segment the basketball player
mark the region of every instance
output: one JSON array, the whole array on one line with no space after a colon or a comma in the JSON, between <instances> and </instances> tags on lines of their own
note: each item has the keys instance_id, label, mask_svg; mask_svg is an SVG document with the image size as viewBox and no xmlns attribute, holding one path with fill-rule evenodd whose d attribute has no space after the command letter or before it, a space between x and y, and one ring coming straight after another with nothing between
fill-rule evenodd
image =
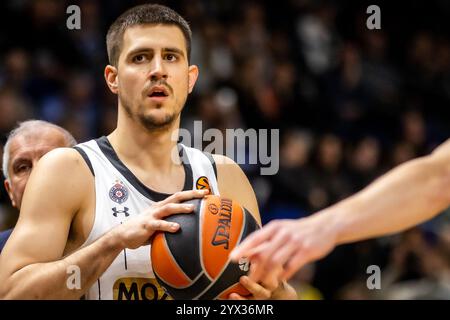
<instances>
[{"instance_id":1,"label":"basketball player","mask_svg":"<svg viewBox=\"0 0 450 320\"><path fill-rule=\"evenodd\" d=\"M428 156L411 160L395 168L358 193L309 217L296 220L280 220L271 222L248 237L231 254L231 258L236 260L243 256L247 257L255 263L250 275L257 281L263 279L265 271L281 264L285 269L279 273L281 278L288 279L298 270L307 263L316 260L325 256L338 245L391 234L402 231L430 219L450 206L450 141L449 139Z\"/></svg>"},{"instance_id":2,"label":"basketball player","mask_svg":"<svg viewBox=\"0 0 450 320\"><path fill-rule=\"evenodd\" d=\"M46 298L89 299L164 299L168 297L155 280L149 257L149 240L155 231L176 232L180 226L164 220L168 215L192 212L193 206L180 202L190 199L203 197L209 192L231 198L242 204L260 221L255 195L245 175L235 163L225 157L214 157L178 144L171 137L179 127L180 115L188 94L192 91L199 73L198 67L189 63L191 32L185 20L172 10L161 5L142 5L128 10L111 25L107 35L107 50L110 64L103 71L109 90L118 95L118 127L109 135L79 145L73 149L60 149L50 152L42 158L31 175L25 192L19 221L0 258L0 297L40 299ZM241 277L242 283L252 294L255 299L292 297L292 288L274 278L258 284L247 277ZM78 275L79 285L68 285L68 273L75 269L74 278ZM209 185L208 189L196 190L196 181ZM238 294L232 294L229 298L242 299Z\"/></svg>"},{"instance_id":3,"label":"basketball player","mask_svg":"<svg viewBox=\"0 0 450 320\"><path fill-rule=\"evenodd\" d=\"M14 207L20 211L23 194L29 177L38 161L43 155L52 150L59 147L72 147L77 143L70 133L61 127L45 121L37 120L29 120L21 123L11 131L7 139L4 149L2 166L3 174L5 178L4 183L7 192ZM0 233L0 252L1 252L13 229L9 229Z\"/></svg>"}]
</instances>

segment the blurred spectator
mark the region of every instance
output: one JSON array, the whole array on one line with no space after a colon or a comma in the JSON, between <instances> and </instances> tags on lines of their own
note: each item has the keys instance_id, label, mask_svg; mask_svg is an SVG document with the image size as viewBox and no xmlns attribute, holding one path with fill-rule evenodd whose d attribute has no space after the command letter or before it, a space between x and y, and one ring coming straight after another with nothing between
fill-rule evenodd
<instances>
[{"instance_id":1,"label":"blurred spectator","mask_svg":"<svg viewBox=\"0 0 450 320\"><path fill-rule=\"evenodd\" d=\"M12 88L23 94L26 94L25 89L26 91L27 82L29 79L29 68L30 62L28 53L22 48L13 48L5 55L4 65L4 69L1 73L1 85L7 87Z\"/></svg>"},{"instance_id":2,"label":"blurred spectator","mask_svg":"<svg viewBox=\"0 0 450 320\"><path fill-rule=\"evenodd\" d=\"M425 146L427 135L426 130L426 126L425 121L421 113L414 111L410 111L402 114L402 129L403 139L414 147L417 153L421 154L425 154Z\"/></svg>"},{"instance_id":3,"label":"blurred spectator","mask_svg":"<svg viewBox=\"0 0 450 320\"><path fill-rule=\"evenodd\" d=\"M393 248L391 260L386 268L383 272L383 281L382 285L383 289L379 294L379 298L390 299L448 299L450 295L450 257L447 246L433 245L430 241L426 239L424 234L420 229L416 228L405 233L398 244ZM444 241L440 239L437 241Z\"/></svg>"},{"instance_id":4,"label":"blurred spectator","mask_svg":"<svg viewBox=\"0 0 450 320\"><path fill-rule=\"evenodd\" d=\"M380 158L381 154L380 145L377 139L372 137L367 137L359 141L354 149L350 159L348 161L350 167L349 172L354 189L355 192L360 190L366 186L378 176L380 175Z\"/></svg>"},{"instance_id":5,"label":"blurred spectator","mask_svg":"<svg viewBox=\"0 0 450 320\"><path fill-rule=\"evenodd\" d=\"M308 214L309 210L309 199L308 199L313 178L310 165L309 163L314 142L313 136L309 132L292 129L285 134L282 141L280 153L280 168L278 174L271 178L272 183L270 203L266 214L262 219L267 220L284 217L295 218Z\"/></svg>"},{"instance_id":6,"label":"blurred spectator","mask_svg":"<svg viewBox=\"0 0 450 320\"><path fill-rule=\"evenodd\" d=\"M321 137L317 145L316 152L313 164L313 182L308 197L309 204L312 211L317 211L330 205L338 201L351 194L351 190L348 178L342 170L343 152L343 143L340 138L333 134L328 134Z\"/></svg>"},{"instance_id":7,"label":"blurred spectator","mask_svg":"<svg viewBox=\"0 0 450 320\"><path fill-rule=\"evenodd\" d=\"M416 152L414 146L406 142L398 142L393 148L391 152L391 167L394 167L402 163L412 159L419 155L416 154Z\"/></svg>"},{"instance_id":8,"label":"blurred spectator","mask_svg":"<svg viewBox=\"0 0 450 320\"><path fill-rule=\"evenodd\" d=\"M0 132L2 139L1 138L2 143L6 143L6 136L11 129L15 126L16 122L21 121L26 119L32 115L30 104L26 100L24 96L12 89L5 87L0 87Z\"/></svg>"},{"instance_id":9,"label":"blurred spectator","mask_svg":"<svg viewBox=\"0 0 450 320\"><path fill-rule=\"evenodd\" d=\"M311 12L303 15L300 15L297 22L297 33L301 44L302 52L305 58L308 68L315 74L321 74L327 71L333 67L336 59L336 47L337 37L335 30L334 20L336 16L336 10L334 6L329 3L322 2L316 5L312 4Z\"/></svg>"},{"instance_id":10,"label":"blurred spectator","mask_svg":"<svg viewBox=\"0 0 450 320\"><path fill-rule=\"evenodd\" d=\"M85 141L96 134L96 128L98 124L98 107L95 102L93 97L94 89L94 82L90 73L84 72L77 72L68 75L72 80L68 82L63 95L53 96L43 102L41 113L42 118L53 123L60 124L71 132L78 141Z\"/></svg>"}]
</instances>

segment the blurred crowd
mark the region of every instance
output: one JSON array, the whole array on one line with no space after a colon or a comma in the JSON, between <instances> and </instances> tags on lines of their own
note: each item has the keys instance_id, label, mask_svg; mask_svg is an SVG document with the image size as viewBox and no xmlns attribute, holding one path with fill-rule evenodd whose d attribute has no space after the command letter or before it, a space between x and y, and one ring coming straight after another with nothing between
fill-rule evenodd
<instances>
[{"instance_id":1,"label":"blurred crowd","mask_svg":"<svg viewBox=\"0 0 450 320\"><path fill-rule=\"evenodd\" d=\"M183 111L182 127L191 128L193 120L202 120L203 128L280 129L280 168L277 175L261 176L256 166L243 166L255 189L264 223L272 219L304 217L360 190L386 171L410 159L427 154L450 136L450 35L447 26L450 19L450 2L443 0L415 0L404 3L380 2L382 30L368 30L366 25L368 1L334 1L288 0L280 1L184 0L180 1L155 1L169 6L181 13L191 25L193 36L191 62L200 66L200 78ZM103 69L107 63L105 37L108 26L125 9L145 1L111 1L9 0L0 3L0 143L2 147L10 130L20 121L32 118L44 119L63 126L80 142L110 133L116 125L117 101L104 84ZM326 258L301 270L292 280L302 299L450 299L450 215L445 211L436 219L399 235L339 247ZM0 230L13 226L18 214L11 208L6 192L3 188L0 192ZM68 30L66 7L77 3L81 9L81 30ZM381 290L369 290L366 285L369 265L381 266Z\"/></svg>"}]
</instances>

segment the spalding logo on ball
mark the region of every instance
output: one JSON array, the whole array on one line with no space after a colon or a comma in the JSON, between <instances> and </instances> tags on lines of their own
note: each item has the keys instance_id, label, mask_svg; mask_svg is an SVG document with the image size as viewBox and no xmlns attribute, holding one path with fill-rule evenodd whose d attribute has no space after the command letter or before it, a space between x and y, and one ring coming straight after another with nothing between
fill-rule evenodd
<instances>
[{"instance_id":1,"label":"spalding logo on ball","mask_svg":"<svg viewBox=\"0 0 450 320\"><path fill-rule=\"evenodd\" d=\"M179 223L181 227L179 231L175 233L157 232L153 238L151 248L151 260L155 275L161 286L165 288L172 298L188 300L195 299L209 300L214 299L227 299L230 294L235 292L243 296L251 294L238 282L240 277L247 274L250 264L245 260L235 264L229 260L229 252L249 234L259 228L258 224L250 213L236 202L219 196L210 195L200 199L186 201L195 205L194 213L170 215L166 220Z\"/></svg>"}]
</instances>

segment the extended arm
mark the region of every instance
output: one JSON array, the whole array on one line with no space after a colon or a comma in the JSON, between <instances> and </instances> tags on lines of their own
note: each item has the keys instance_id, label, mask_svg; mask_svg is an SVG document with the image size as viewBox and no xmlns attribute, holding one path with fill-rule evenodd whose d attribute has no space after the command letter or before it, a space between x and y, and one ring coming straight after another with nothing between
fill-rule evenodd
<instances>
[{"instance_id":1,"label":"extended arm","mask_svg":"<svg viewBox=\"0 0 450 320\"><path fill-rule=\"evenodd\" d=\"M450 140L437 149L429 156L416 159L399 166L356 195L320 213L332 219L336 229L336 240L337 244L347 243L402 231L430 219L447 208L450 204Z\"/></svg>"},{"instance_id":2,"label":"extended arm","mask_svg":"<svg viewBox=\"0 0 450 320\"><path fill-rule=\"evenodd\" d=\"M377 180L360 192L342 201L307 218L298 220L282 220L271 222L261 230L254 233L238 248L232 254L232 258L237 259L242 256L249 256L253 260L258 261L259 267L254 278L261 278L265 271L276 263L283 263L285 269L284 277L288 278L305 264L322 257L328 253L337 245L389 234L402 231L427 220L439 213L450 205L450 141L447 141L428 156L412 160L395 168Z\"/></svg>"}]
</instances>

